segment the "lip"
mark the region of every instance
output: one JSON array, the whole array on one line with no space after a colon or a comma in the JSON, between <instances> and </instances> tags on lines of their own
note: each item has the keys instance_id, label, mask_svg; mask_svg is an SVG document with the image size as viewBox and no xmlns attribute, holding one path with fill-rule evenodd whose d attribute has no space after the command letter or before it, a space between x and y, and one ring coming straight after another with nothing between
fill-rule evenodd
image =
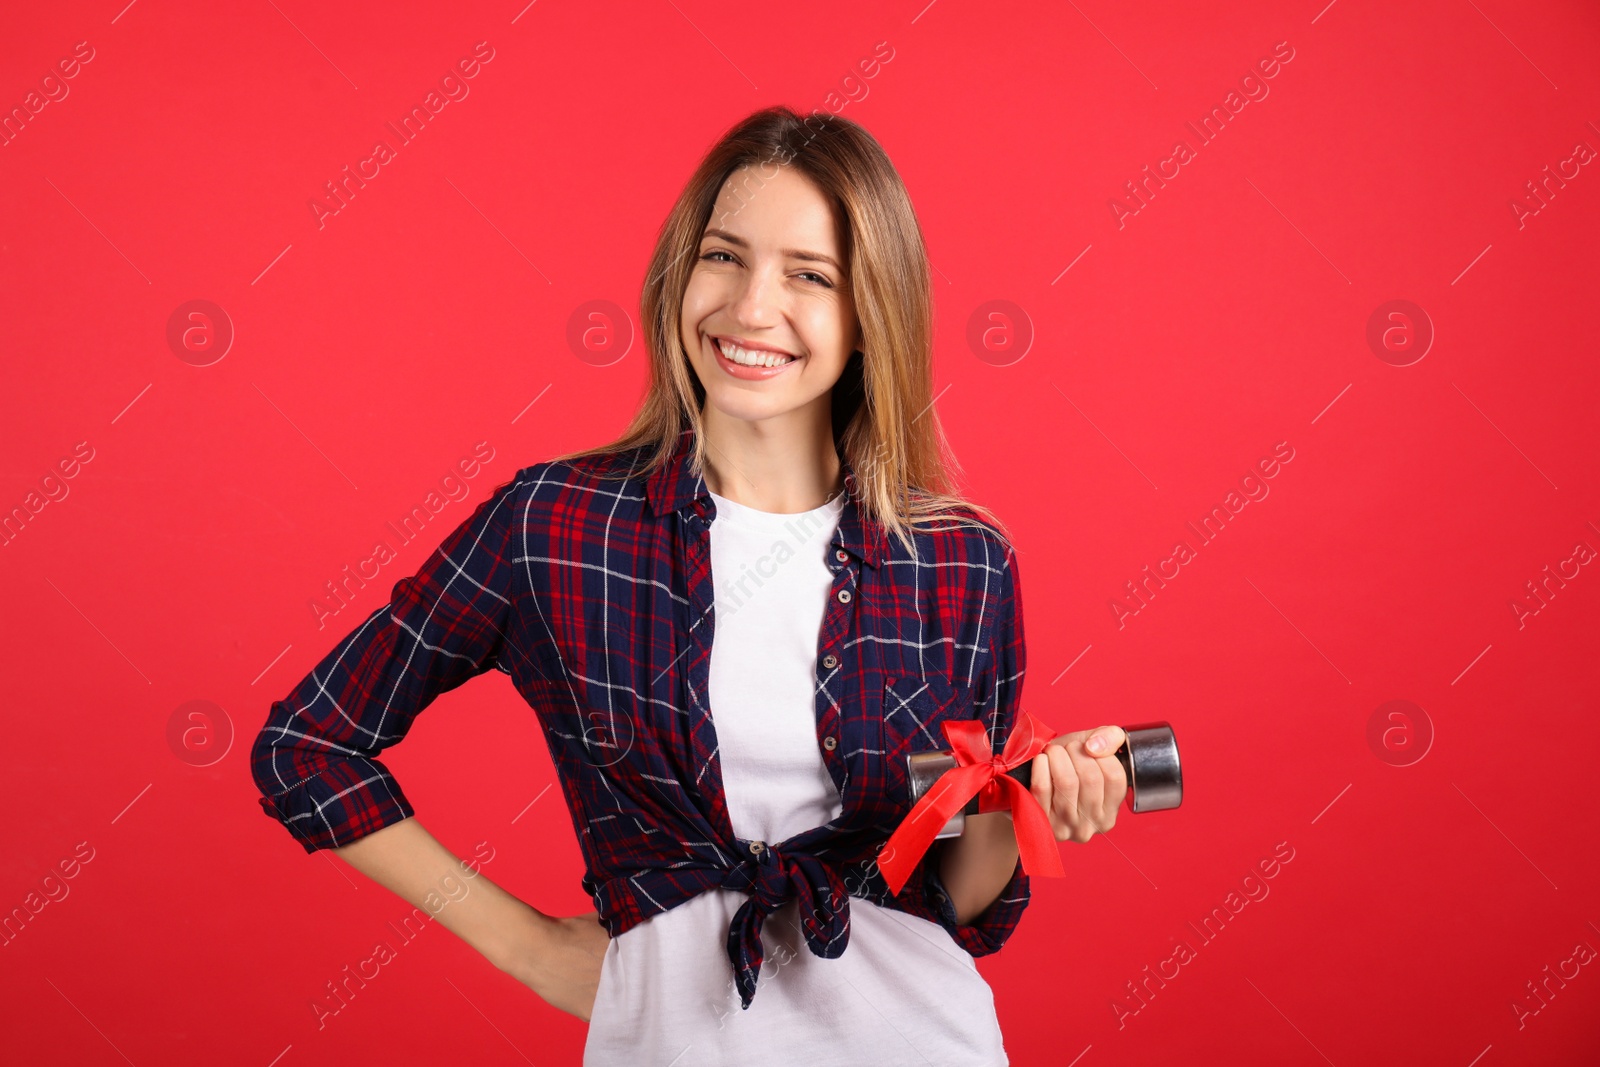
<instances>
[{"instance_id":1,"label":"lip","mask_svg":"<svg viewBox=\"0 0 1600 1067\"><path fill-rule=\"evenodd\" d=\"M716 364L729 376L743 380L766 380L782 374L800 362L799 356L782 365L775 367L755 367L739 364L727 358L721 351L720 338L712 336L710 340ZM784 353L769 346L749 345L754 350Z\"/></svg>"},{"instance_id":2,"label":"lip","mask_svg":"<svg viewBox=\"0 0 1600 1067\"><path fill-rule=\"evenodd\" d=\"M796 354L778 347L730 335L709 335L713 340L718 342L727 341L745 349L769 352L782 355L794 356Z\"/></svg>"}]
</instances>

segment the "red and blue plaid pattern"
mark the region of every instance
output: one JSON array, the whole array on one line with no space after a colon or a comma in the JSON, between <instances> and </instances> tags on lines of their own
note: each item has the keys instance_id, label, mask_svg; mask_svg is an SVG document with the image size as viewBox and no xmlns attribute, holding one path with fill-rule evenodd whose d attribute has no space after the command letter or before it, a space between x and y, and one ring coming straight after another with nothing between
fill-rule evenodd
<instances>
[{"instance_id":1,"label":"red and blue plaid pattern","mask_svg":"<svg viewBox=\"0 0 1600 1067\"><path fill-rule=\"evenodd\" d=\"M875 853L911 808L906 756L948 746L939 727L945 720L979 718L998 752L1015 722L1026 661L1017 557L992 527L944 525L914 534L914 555L860 508L856 475L846 463L844 507L827 555L835 577L818 639L815 707L819 751L843 798L839 818L778 843L738 839L731 830L707 693L714 618L709 532L715 510L702 477L692 471L693 430L685 426L669 463L646 476L644 448L595 459L534 464L494 491L412 576L396 582L390 600L346 636L284 699L274 703L249 757L263 809L291 830L307 852L343 845L415 813L378 754L404 738L413 721L437 696L494 667L506 674L540 719L587 866L583 883L611 937L712 887L749 892L729 931L728 950L742 1002L748 1008L762 961L761 923L776 907L797 898L807 945L820 957L837 957L848 943L851 895L937 922L975 957L997 951L1010 937L1031 897L1020 862L996 902L971 924L960 924L938 876L938 844L895 896L876 868ZM602 480L606 467L629 478Z\"/></svg>"}]
</instances>

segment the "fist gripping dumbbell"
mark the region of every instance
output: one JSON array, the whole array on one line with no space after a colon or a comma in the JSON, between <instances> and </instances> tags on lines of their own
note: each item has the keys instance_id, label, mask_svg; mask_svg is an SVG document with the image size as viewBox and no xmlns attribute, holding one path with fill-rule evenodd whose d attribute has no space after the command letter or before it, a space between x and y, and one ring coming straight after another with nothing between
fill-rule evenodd
<instances>
[{"instance_id":1,"label":"fist gripping dumbbell","mask_svg":"<svg viewBox=\"0 0 1600 1067\"><path fill-rule=\"evenodd\" d=\"M1178 749L1172 727L1164 721L1124 727L1128 739L1113 753L1123 767L1128 783L1127 801L1134 814L1178 808L1182 800L1182 780ZM950 751L917 752L907 757L913 804L946 772L958 764ZM978 797L974 798L952 816L936 837L941 839L960 836L964 830L966 814L978 814ZM1032 760L1006 772L1025 786L1031 787Z\"/></svg>"}]
</instances>

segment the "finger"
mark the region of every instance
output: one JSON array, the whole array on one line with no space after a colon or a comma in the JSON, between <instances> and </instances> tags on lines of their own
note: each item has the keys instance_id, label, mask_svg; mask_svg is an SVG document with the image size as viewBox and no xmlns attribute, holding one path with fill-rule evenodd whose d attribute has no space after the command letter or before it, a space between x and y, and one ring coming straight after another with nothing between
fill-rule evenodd
<instances>
[{"instance_id":1,"label":"finger","mask_svg":"<svg viewBox=\"0 0 1600 1067\"><path fill-rule=\"evenodd\" d=\"M1112 757L1100 757L1099 761L1106 778L1106 810L1113 818L1128 793L1129 787L1127 773L1120 761Z\"/></svg>"},{"instance_id":2,"label":"finger","mask_svg":"<svg viewBox=\"0 0 1600 1067\"><path fill-rule=\"evenodd\" d=\"M1070 755L1064 747L1052 744L1043 751L1049 762L1049 775L1052 781L1053 806L1051 810L1052 821L1056 831L1057 840L1078 839L1078 829L1082 821L1080 810L1080 783Z\"/></svg>"},{"instance_id":3,"label":"finger","mask_svg":"<svg viewBox=\"0 0 1600 1067\"><path fill-rule=\"evenodd\" d=\"M1126 732L1119 726L1104 726L1090 732L1084 746L1089 754L1095 756L1111 756L1127 740Z\"/></svg>"},{"instance_id":4,"label":"finger","mask_svg":"<svg viewBox=\"0 0 1600 1067\"><path fill-rule=\"evenodd\" d=\"M1084 730L1058 735L1051 739L1047 744L1060 745L1070 748L1074 742L1080 743L1085 741L1095 732L1092 730Z\"/></svg>"},{"instance_id":5,"label":"finger","mask_svg":"<svg viewBox=\"0 0 1600 1067\"><path fill-rule=\"evenodd\" d=\"M1033 758L1031 766L1031 782L1030 791L1035 799L1046 813L1050 813L1053 793L1050 767L1046 754L1042 751Z\"/></svg>"},{"instance_id":6,"label":"finger","mask_svg":"<svg viewBox=\"0 0 1600 1067\"><path fill-rule=\"evenodd\" d=\"M1072 752L1071 756L1079 781L1079 803L1084 819L1085 841L1100 829L1104 821L1105 789L1105 776L1097 758L1080 752Z\"/></svg>"}]
</instances>

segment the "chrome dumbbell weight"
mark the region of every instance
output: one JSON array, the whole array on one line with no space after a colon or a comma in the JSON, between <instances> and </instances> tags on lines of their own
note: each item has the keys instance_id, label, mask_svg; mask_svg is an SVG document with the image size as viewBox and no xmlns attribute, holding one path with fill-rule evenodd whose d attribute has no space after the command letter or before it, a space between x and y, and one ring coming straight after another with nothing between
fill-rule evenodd
<instances>
[{"instance_id":1,"label":"chrome dumbbell weight","mask_svg":"<svg viewBox=\"0 0 1600 1067\"><path fill-rule=\"evenodd\" d=\"M1172 727L1164 721L1124 727L1128 739L1114 754L1123 767L1129 784L1127 801L1134 814L1177 808L1182 801L1182 780L1178 749ZM948 751L913 753L907 759L913 804L946 772L957 765L954 756ZM975 796L964 808L953 815L936 838L958 837L964 830L966 814L978 814L978 801ZM1031 786L1032 760L1006 772L1025 786Z\"/></svg>"}]
</instances>

